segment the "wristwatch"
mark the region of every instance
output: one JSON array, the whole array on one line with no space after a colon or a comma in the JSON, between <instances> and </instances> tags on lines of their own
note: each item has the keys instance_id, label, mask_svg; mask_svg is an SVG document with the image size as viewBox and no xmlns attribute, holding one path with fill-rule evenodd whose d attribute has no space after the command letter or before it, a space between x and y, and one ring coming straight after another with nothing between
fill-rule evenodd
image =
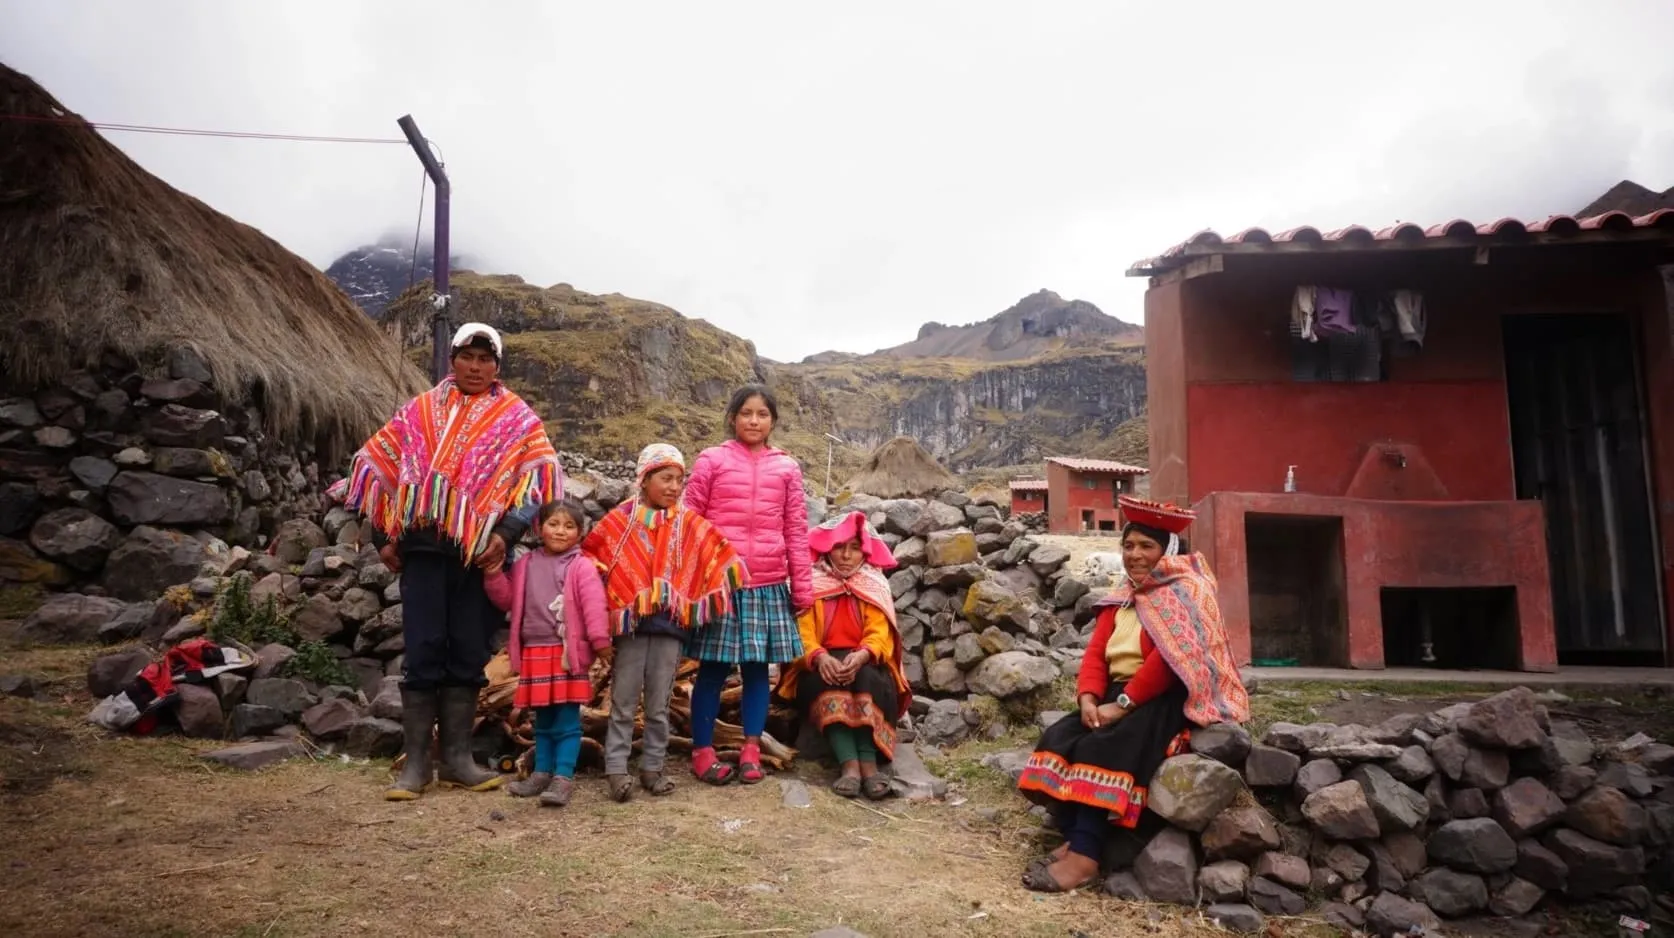
<instances>
[{"instance_id":1,"label":"wristwatch","mask_svg":"<svg viewBox=\"0 0 1674 938\"><path fill-rule=\"evenodd\" d=\"M1130 697L1125 692L1117 695L1115 702L1117 706L1124 710L1131 710L1133 705Z\"/></svg>"}]
</instances>

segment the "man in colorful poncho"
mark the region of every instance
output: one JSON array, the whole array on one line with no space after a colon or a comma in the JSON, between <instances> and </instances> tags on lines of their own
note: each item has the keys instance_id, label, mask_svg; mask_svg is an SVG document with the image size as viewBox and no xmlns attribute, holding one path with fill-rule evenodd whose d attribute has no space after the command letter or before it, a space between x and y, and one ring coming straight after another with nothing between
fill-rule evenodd
<instances>
[{"instance_id":1,"label":"man in colorful poncho","mask_svg":"<svg viewBox=\"0 0 1674 938\"><path fill-rule=\"evenodd\" d=\"M383 562L400 575L405 649L402 689L405 764L386 796L387 800L415 800L432 781L431 730L436 726L442 760L434 778L444 786L483 791L498 787L504 778L477 765L471 756L470 739L493 634L505 620L484 592L483 572L499 567L542 503L562 497L563 471L536 412L497 379L504 345L497 331L483 323L466 323L452 337L451 375L401 408L355 455L348 478L333 486L331 494L368 518Z\"/></svg>"}]
</instances>

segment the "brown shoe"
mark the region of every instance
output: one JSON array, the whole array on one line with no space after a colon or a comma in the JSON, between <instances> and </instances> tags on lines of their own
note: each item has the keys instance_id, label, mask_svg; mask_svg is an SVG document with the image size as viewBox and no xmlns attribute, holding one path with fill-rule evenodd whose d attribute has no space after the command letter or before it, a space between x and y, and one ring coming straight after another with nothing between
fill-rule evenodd
<instances>
[{"instance_id":1,"label":"brown shoe","mask_svg":"<svg viewBox=\"0 0 1674 938\"><path fill-rule=\"evenodd\" d=\"M505 786L508 793L513 797L526 798L539 796L548 789L549 785L554 781L554 777L551 773L537 772L520 781L515 781Z\"/></svg>"},{"instance_id":2,"label":"brown shoe","mask_svg":"<svg viewBox=\"0 0 1674 938\"><path fill-rule=\"evenodd\" d=\"M539 804L544 807L564 807L570 802L573 792L574 784L572 779L558 776L551 778L549 783L539 797Z\"/></svg>"},{"instance_id":3,"label":"brown shoe","mask_svg":"<svg viewBox=\"0 0 1674 938\"><path fill-rule=\"evenodd\" d=\"M626 803L632 798L633 784L631 777L625 774L616 775L606 775L608 793L611 799L620 803Z\"/></svg>"}]
</instances>

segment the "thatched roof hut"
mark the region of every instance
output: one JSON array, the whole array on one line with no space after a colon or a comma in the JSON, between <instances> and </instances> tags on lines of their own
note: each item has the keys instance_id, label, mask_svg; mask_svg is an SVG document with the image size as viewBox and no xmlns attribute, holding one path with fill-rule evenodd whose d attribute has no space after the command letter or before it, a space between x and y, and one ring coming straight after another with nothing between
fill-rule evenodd
<instances>
[{"instance_id":1,"label":"thatched roof hut","mask_svg":"<svg viewBox=\"0 0 1674 938\"><path fill-rule=\"evenodd\" d=\"M913 438L902 436L886 441L873 452L861 470L847 481L846 488L852 493L862 493L881 498L901 498L922 497L960 487L959 480L941 465Z\"/></svg>"},{"instance_id":2,"label":"thatched roof hut","mask_svg":"<svg viewBox=\"0 0 1674 938\"><path fill-rule=\"evenodd\" d=\"M336 455L357 444L385 421L400 401L426 386L422 375L384 334L319 271L253 227L235 221L148 173L26 75L0 65L0 164L0 373L15 392L40 389L73 370L96 367L109 351L144 364L181 345L193 349L211 370L216 391L225 402L248 401L262 410L268 432L284 440L313 443Z\"/></svg>"}]
</instances>

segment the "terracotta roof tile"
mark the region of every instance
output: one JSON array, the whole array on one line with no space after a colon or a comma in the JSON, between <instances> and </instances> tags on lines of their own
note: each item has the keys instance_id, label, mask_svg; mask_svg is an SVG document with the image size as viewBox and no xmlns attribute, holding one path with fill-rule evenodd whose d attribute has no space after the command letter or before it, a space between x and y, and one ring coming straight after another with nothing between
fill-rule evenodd
<instances>
[{"instance_id":1,"label":"terracotta roof tile","mask_svg":"<svg viewBox=\"0 0 1674 938\"><path fill-rule=\"evenodd\" d=\"M1046 462L1057 464L1074 471L1122 474L1148 474L1148 469L1115 461L1070 457L1048 457Z\"/></svg>"},{"instance_id":2,"label":"terracotta roof tile","mask_svg":"<svg viewBox=\"0 0 1674 938\"><path fill-rule=\"evenodd\" d=\"M1189 257L1225 253L1260 253L1263 245L1302 245L1337 248L1353 251L1356 247L1375 247L1391 242L1410 244L1444 241L1456 242L1459 247L1476 246L1479 242L1538 236L1548 243L1588 232L1664 234L1674 241L1674 209L1660 209L1637 217L1617 210L1584 217L1557 214L1533 223L1509 217L1481 224L1458 218L1425 228L1409 222L1400 222L1374 231L1358 224L1323 232L1313 226L1303 226L1272 233L1256 226L1226 237L1206 228L1158 255L1136 262L1126 272L1131 276L1146 276L1183 266Z\"/></svg>"},{"instance_id":3,"label":"terracotta roof tile","mask_svg":"<svg viewBox=\"0 0 1674 938\"><path fill-rule=\"evenodd\" d=\"M1010 482L1010 489L1015 492L1022 492L1045 491L1049 488L1047 480L1031 480L1014 480Z\"/></svg>"}]
</instances>

